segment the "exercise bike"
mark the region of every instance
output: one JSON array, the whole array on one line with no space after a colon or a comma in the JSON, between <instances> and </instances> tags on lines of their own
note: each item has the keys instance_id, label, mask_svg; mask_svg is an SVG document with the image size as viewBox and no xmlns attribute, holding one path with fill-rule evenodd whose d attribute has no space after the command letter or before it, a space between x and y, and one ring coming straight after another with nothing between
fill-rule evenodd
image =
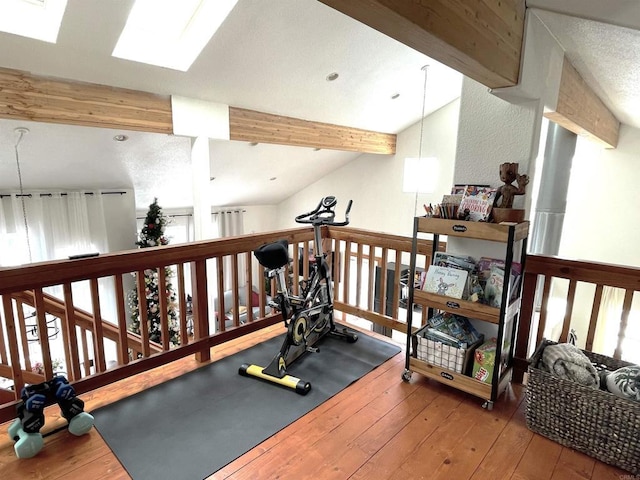
<instances>
[{"instance_id":1,"label":"exercise bike","mask_svg":"<svg viewBox=\"0 0 640 480\"><path fill-rule=\"evenodd\" d=\"M335 221L335 208L337 201L334 196L327 196L322 199L313 211L295 217L297 223L314 225L314 261L311 266L309 278L300 282L300 295L294 295L288 291L285 273L290 260L287 239L263 245L254 251L254 255L260 264L267 269L265 276L276 279L278 293L268 305L281 312L287 332L280 350L265 368L251 364L244 364L238 369L241 375L255 377L293 389L300 394L305 395L311 390L311 384L287 373L287 367L306 352L318 353L319 349L313 346L327 334L352 343L357 341L357 335L345 328L338 329L334 323L331 272L322 248L321 226L345 226L349 224L349 214L352 204L350 199L345 214L345 220L341 222Z\"/></svg>"}]
</instances>

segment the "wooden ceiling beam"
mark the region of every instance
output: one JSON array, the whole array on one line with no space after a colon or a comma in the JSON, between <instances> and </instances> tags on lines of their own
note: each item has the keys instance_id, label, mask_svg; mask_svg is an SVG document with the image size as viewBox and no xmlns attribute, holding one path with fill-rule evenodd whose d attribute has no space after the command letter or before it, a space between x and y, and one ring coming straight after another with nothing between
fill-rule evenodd
<instances>
[{"instance_id":1,"label":"wooden ceiling beam","mask_svg":"<svg viewBox=\"0 0 640 480\"><path fill-rule=\"evenodd\" d=\"M601 144L607 148L616 148L618 142L620 123L613 114L587 84L565 56L563 66L556 110L544 113L545 117L557 123L563 127L579 135L585 136Z\"/></svg>"},{"instance_id":2,"label":"wooden ceiling beam","mask_svg":"<svg viewBox=\"0 0 640 480\"><path fill-rule=\"evenodd\" d=\"M173 134L173 123L170 97L108 86L35 76L25 72L0 68L0 118L150 132L168 134ZM372 153L395 154L396 135L298 119L237 108L229 106L231 139L244 141Z\"/></svg>"},{"instance_id":3,"label":"wooden ceiling beam","mask_svg":"<svg viewBox=\"0 0 640 480\"><path fill-rule=\"evenodd\" d=\"M380 154L395 154L396 142L396 135L298 119L233 107L229 107L230 140L242 141L338 150Z\"/></svg>"},{"instance_id":4,"label":"wooden ceiling beam","mask_svg":"<svg viewBox=\"0 0 640 480\"><path fill-rule=\"evenodd\" d=\"M325 4L389 36L491 88L510 87L518 83L524 31L525 9L525 0L427 0L319 0Z\"/></svg>"},{"instance_id":5,"label":"wooden ceiling beam","mask_svg":"<svg viewBox=\"0 0 640 480\"><path fill-rule=\"evenodd\" d=\"M35 76L28 73L15 70L0 69L0 117L10 119L132 130L167 134L172 133L171 97L101 85Z\"/></svg>"}]
</instances>

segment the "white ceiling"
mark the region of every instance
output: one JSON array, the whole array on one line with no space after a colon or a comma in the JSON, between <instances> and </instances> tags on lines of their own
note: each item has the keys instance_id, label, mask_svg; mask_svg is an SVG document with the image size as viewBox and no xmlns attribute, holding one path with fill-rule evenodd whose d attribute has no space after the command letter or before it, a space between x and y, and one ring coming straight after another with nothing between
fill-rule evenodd
<instances>
[{"instance_id":1,"label":"white ceiling","mask_svg":"<svg viewBox=\"0 0 640 480\"><path fill-rule=\"evenodd\" d=\"M527 4L552 33L563 47L568 58L584 79L621 123L640 128L640 26L640 1L634 0L527 0Z\"/></svg>"},{"instance_id":2,"label":"white ceiling","mask_svg":"<svg viewBox=\"0 0 640 480\"><path fill-rule=\"evenodd\" d=\"M241 0L187 73L131 62L110 56L133 1L69 0L56 46L8 34L0 34L0 65L43 75L208 100L270 113L396 134L420 119L424 82L423 66L429 64L426 112L431 112L459 97L462 75L314 0ZM23 124L32 130L19 146L25 188L135 188L137 206L145 208L156 195L163 207L192 205L188 139L124 131L131 138L122 144L111 141L117 131L54 125L30 125L26 122L0 121L0 189L16 188L17 180L13 147L16 137L12 129ZM356 158L358 153L269 145L211 141L211 196L213 205L277 204L322 176ZM327 82L324 78L334 71L341 75L335 82ZM401 94L395 101L389 97L396 93Z\"/></svg>"},{"instance_id":3,"label":"white ceiling","mask_svg":"<svg viewBox=\"0 0 640 480\"><path fill-rule=\"evenodd\" d=\"M241 0L187 73L111 58L111 53L134 0L70 0L56 45L0 33L0 66L55 77L208 100L280 115L398 134L421 117L424 75L420 67L429 63L426 113L433 111L459 96L461 76L456 72L314 0ZM122 131L131 138L125 143L113 142L114 130L0 120L0 191L18 188L14 151L16 126L27 126L31 131L19 146L24 186L28 189L135 188L137 206L144 209L156 195L164 208L191 205L190 140L182 137ZM528 0L528 6L540 9L535 11L565 47L574 65L623 122L640 127L639 86L634 66L638 65L640 12L637 0L607 0L605 9L599 0ZM354 153L260 144L254 147L242 142L211 141L212 205L276 204L323 175L359 156ZM334 70L341 75L335 82L326 82L325 77ZM597 22L592 19L603 18L622 27ZM395 101L390 98L393 93L401 93Z\"/></svg>"}]
</instances>

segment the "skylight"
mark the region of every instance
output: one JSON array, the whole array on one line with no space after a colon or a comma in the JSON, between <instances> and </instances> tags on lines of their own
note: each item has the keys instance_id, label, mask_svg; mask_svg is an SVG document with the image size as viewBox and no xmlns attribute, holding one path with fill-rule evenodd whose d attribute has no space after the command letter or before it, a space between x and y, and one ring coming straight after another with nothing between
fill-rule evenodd
<instances>
[{"instance_id":1,"label":"skylight","mask_svg":"<svg viewBox=\"0 0 640 480\"><path fill-rule=\"evenodd\" d=\"M187 71L236 4L238 0L136 0L123 31L112 54L116 57L168 68L183 71Z\"/></svg>"},{"instance_id":2,"label":"skylight","mask_svg":"<svg viewBox=\"0 0 640 480\"><path fill-rule=\"evenodd\" d=\"M67 4L67 0L1 0L0 5L0 31L44 41L51 43L56 43L61 23Z\"/></svg>"}]
</instances>

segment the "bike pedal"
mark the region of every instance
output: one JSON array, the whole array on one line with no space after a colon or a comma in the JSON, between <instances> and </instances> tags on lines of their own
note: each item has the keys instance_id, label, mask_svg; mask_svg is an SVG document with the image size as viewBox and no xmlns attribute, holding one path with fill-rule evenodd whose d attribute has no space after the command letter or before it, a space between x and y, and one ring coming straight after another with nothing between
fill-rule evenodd
<instances>
[{"instance_id":1,"label":"bike pedal","mask_svg":"<svg viewBox=\"0 0 640 480\"><path fill-rule=\"evenodd\" d=\"M274 301L269 301L266 305L272 308L280 310L279 309L279 304Z\"/></svg>"}]
</instances>

